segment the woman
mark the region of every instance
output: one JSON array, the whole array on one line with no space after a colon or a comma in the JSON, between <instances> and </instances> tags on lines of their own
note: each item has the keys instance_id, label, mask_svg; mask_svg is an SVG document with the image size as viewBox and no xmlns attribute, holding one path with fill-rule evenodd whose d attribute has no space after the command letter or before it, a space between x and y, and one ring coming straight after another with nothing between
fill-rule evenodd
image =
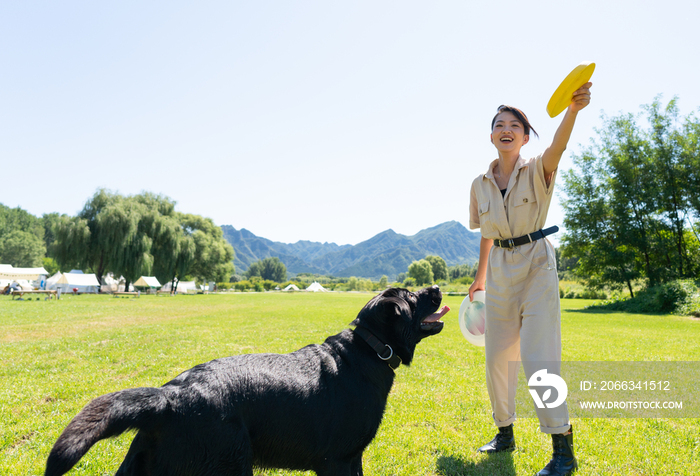
<instances>
[{"instance_id":1,"label":"woman","mask_svg":"<svg viewBox=\"0 0 700 476\"><path fill-rule=\"evenodd\" d=\"M536 134L524 113L515 107L501 106L492 121L491 141L498 151L498 158L490 164L488 171L473 181L470 200L470 229L481 228L479 264L475 280L469 290L470 301L475 291L486 290L486 328L485 332L486 378L494 420L499 431L495 438L478 451L489 453L514 450L515 392L519 367L517 362L521 360L527 380L547 362L547 373L560 374L561 357L560 302L554 250L545 236L558 230L556 226L542 231L551 199L558 164L569 140L578 112L590 103L590 81L576 91L550 146L540 156L527 160L520 156L521 147L528 143L531 131ZM569 475L578 467L573 452L573 435L565 403L556 408L536 408L542 432L551 434L554 448L552 459L538 475Z\"/></svg>"}]
</instances>

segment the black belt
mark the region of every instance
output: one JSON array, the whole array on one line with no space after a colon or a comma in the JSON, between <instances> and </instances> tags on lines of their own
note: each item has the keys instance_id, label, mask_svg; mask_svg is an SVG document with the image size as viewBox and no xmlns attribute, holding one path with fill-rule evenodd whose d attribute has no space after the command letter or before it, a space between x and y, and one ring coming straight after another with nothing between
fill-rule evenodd
<instances>
[{"instance_id":1,"label":"black belt","mask_svg":"<svg viewBox=\"0 0 700 476\"><path fill-rule=\"evenodd\" d=\"M545 237L546 236L558 232L559 230L558 226L552 226L552 227L534 232L517 238L502 240L494 239L493 241L495 246L502 248L508 248L508 249L530 243Z\"/></svg>"}]
</instances>

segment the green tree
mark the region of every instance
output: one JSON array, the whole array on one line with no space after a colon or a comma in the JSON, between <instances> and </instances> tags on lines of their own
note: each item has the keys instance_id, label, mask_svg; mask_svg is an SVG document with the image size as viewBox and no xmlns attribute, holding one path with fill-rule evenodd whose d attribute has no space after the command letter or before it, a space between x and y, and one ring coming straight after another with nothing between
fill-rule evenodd
<instances>
[{"instance_id":1,"label":"green tree","mask_svg":"<svg viewBox=\"0 0 700 476\"><path fill-rule=\"evenodd\" d=\"M62 215L60 215L57 213L49 213L42 216L42 220L44 231L44 241L47 252L50 252L52 245L55 240L55 229L59 222Z\"/></svg>"},{"instance_id":2,"label":"green tree","mask_svg":"<svg viewBox=\"0 0 700 476\"><path fill-rule=\"evenodd\" d=\"M384 275L380 278L379 285L379 289L382 290L386 288L388 284L388 277L385 275Z\"/></svg>"},{"instance_id":3,"label":"green tree","mask_svg":"<svg viewBox=\"0 0 700 476\"><path fill-rule=\"evenodd\" d=\"M281 283L287 279L287 270L285 266L278 257L268 257L251 264L245 274L249 279L255 276L257 276L265 280Z\"/></svg>"},{"instance_id":4,"label":"green tree","mask_svg":"<svg viewBox=\"0 0 700 476\"><path fill-rule=\"evenodd\" d=\"M60 271L60 268L57 262L52 258L48 257L44 257L42 261L42 265L49 275L51 276Z\"/></svg>"},{"instance_id":5,"label":"green tree","mask_svg":"<svg viewBox=\"0 0 700 476\"><path fill-rule=\"evenodd\" d=\"M0 262L4 264L10 264L16 267L38 267L42 265L42 260L45 254L45 247L43 241L33 233L16 229L0 237Z\"/></svg>"},{"instance_id":6,"label":"green tree","mask_svg":"<svg viewBox=\"0 0 700 476\"><path fill-rule=\"evenodd\" d=\"M126 197L99 189L76 217L60 217L54 227L55 239L52 248L52 255L62 268L90 269L101 279L108 270L125 277L127 284L137 279L140 275L154 273L162 283L171 281L175 290L178 281L189 275L202 282L208 281L227 282L233 272L233 248L225 241L221 228L216 226L211 219L195 215L178 213L174 210L175 202L165 196L148 193Z\"/></svg>"},{"instance_id":7,"label":"green tree","mask_svg":"<svg viewBox=\"0 0 700 476\"><path fill-rule=\"evenodd\" d=\"M160 283L171 282L171 289L175 290L180 280L187 276L194 262L196 249L194 239L185 233L176 216L158 216L153 223L153 229L151 253L153 257L153 266L152 271Z\"/></svg>"},{"instance_id":8,"label":"green tree","mask_svg":"<svg viewBox=\"0 0 700 476\"><path fill-rule=\"evenodd\" d=\"M19 207L12 209L0 204L0 263L12 265L18 267L36 267L41 266L41 261L47 251L43 242L44 232L42 221Z\"/></svg>"},{"instance_id":9,"label":"green tree","mask_svg":"<svg viewBox=\"0 0 700 476\"><path fill-rule=\"evenodd\" d=\"M149 275L153 262L151 251L152 239L149 235L148 223L154 219L153 214L158 213L147 209L142 203L130 198L119 200L105 207L97 217L98 227L102 230L110 230L99 234L102 240L98 245L104 250L108 269L118 276L122 275L125 279L125 289L129 289L130 284L134 282L142 275Z\"/></svg>"},{"instance_id":10,"label":"green tree","mask_svg":"<svg viewBox=\"0 0 700 476\"><path fill-rule=\"evenodd\" d=\"M452 266L448 268L448 275L450 280L456 280L468 276L475 277L478 269L478 260L471 265L464 264Z\"/></svg>"},{"instance_id":11,"label":"green tree","mask_svg":"<svg viewBox=\"0 0 700 476\"><path fill-rule=\"evenodd\" d=\"M430 263L434 278L435 281L444 281L448 280L448 268L446 263L444 259L439 256L430 255L424 259Z\"/></svg>"},{"instance_id":12,"label":"green tree","mask_svg":"<svg viewBox=\"0 0 700 476\"><path fill-rule=\"evenodd\" d=\"M350 277L347 283L347 287L348 291L359 291L360 289L360 282L358 278L354 276Z\"/></svg>"},{"instance_id":13,"label":"green tree","mask_svg":"<svg viewBox=\"0 0 700 476\"><path fill-rule=\"evenodd\" d=\"M233 248L223 237L223 230L214 224L213 220L198 215L184 214L178 214L180 223L186 236L191 236L195 244L194 258L188 274L203 282L210 281L219 282L228 281L234 270L233 262L234 254Z\"/></svg>"},{"instance_id":14,"label":"green tree","mask_svg":"<svg viewBox=\"0 0 700 476\"><path fill-rule=\"evenodd\" d=\"M102 277L109 269L109 250L104 247L104 243L111 241L104 235L109 235L113 230L103 228L97 218L103 209L120 201L123 197L103 189L99 189L85 205L76 217L61 216L54 226L55 239L49 254L55 259L62 269L77 269L90 270L95 273L98 280L102 283Z\"/></svg>"},{"instance_id":15,"label":"green tree","mask_svg":"<svg viewBox=\"0 0 700 476\"><path fill-rule=\"evenodd\" d=\"M688 188L691 181L687 174L692 172L685 161L691 158L683 154L684 145L692 138L685 139L684 132L680 124L679 113L676 97L662 110L659 98L646 108L651 128L647 138L650 144L650 160L658 188L656 199L659 218L663 225L666 236L661 238L670 241L664 247L667 251L667 265L673 270L670 279L695 276L685 236L685 224L688 213L692 211L691 202L698 194L699 189ZM686 124L690 123L692 119L686 119Z\"/></svg>"},{"instance_id":16,"label":"green tree","mask_svg":"<svg viewBox=\"0 0 700 476\"><path fill-rule=\"evenodd\" d=\"M417 285L421 286L431 284L434 282L434 277L432 269L430 262L425 259L420 260L412 262L408 269L408 273L409 277L415 279Z\"/></svg>"},{"instance_id":17,"label":"green tree","mask_svg":"<svg viewBox=\"0 0 700 476\"><path fill-rule=\"evenodd\" d=\"M690 187L694 180L689 165L696 138L690 132L696 131L692 117L686 120L684 127L679 125L676 101L672 100L663 111L658 100L646 108L649 129L644 129L638 123L638 118L628 113L612 118L603 118L603 129L597 130L598 139L579 156L574 156L574 169L564 173L564 201L566 233L562 240L562 257L577 260L575 272L594 288L627 286L632 294L632 281L643 278L651 285L678 278L698 276L698 265L691 252L698 238L690 234L684 224L698 216L692 205L692 198L698 194Z\"/></svg>"},{"instance_id":18,"label":"green tree","mask_svg":"<svg viewBox=\"0 0 700 476\"><path fill-rule=\"evenodd\" d=\"M698 226L700 223L700 193L696 193L700 188L700 120L692 114L685 119L681 129L678 133L678 141L680 149L679 153L682 173L686 190L690 191L688 198L690 209L687 215L687 218L692 227L692 229L697 239L699 231Z\"/></svg>"},{"instance_id":19,"label":"green tree","mask_svg":"<svg viewBox=\"0 0 700 476\"><path fill-rule=\"evenodd\" d=\"M622 195L635 191L635 187L626 184L636 180L638 176L615 172L611 173L611 169L629 162L624 160L610 161L611 167L606 167L608 159L589 150L580 155L573 157L575 168L564 173L566 198L562 202L566 214L564 222L568 231L562 239L562 256L566 258L577 258L579 263L574 272L593 288L608 286L616 288L625 283L632 294L632 282L641 275L641 261L636 260L629 243L640 241L633 235L644 235L648 226L644 219L643 208L640 203L633 203L631 209L625 209L626 200L619 200ZM634 148L627 145L627 154L619 152L612 154L622 159ZM616 215L615 204L625 210L623 216ZM624 124L618 123L615 129L630 129ZM614 179L615 174L624 178L618 181ZM618 185L616 190L612 186L615 181ZM626 167L627 171L635 167ZM623 233L627 237L622 240Z\"/></svg>"}]
</instances>

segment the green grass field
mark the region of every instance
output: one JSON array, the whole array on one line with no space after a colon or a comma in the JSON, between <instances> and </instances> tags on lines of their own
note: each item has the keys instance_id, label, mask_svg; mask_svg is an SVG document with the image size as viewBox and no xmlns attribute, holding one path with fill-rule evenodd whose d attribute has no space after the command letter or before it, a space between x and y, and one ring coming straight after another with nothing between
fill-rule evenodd
<instances>
[{"instance_id":1,"label":"green grass field","mask_svg":"<svg viewBox=\"0 0 700 476\"><path fill-rule=\"evenodd\" d=\"M345 329L371 295L354 293L306 294L254 293L244 294L125 298L102 296L65 296L59 301L15 301L0 296L0 475L43 475L45 458L62 430L87 402L102 394L130 387L160 386L184 370L204 361L235 354L261 352L289 352ZM490 440L496 431L491 418L485 381L483 348L472 347L462 338L456 319L462 297L447 297L443 302L451 307L443 333L421 342L412 366L400 368L379 433L363 455L366 475L485 475L533 475L550 459L551 446L549 437L540 433L537 419L521 419L516 424L517 451L509 455L477 455L476 448ZM700 464L700 419L580 419L574 420L580 475L697 475ZM700 361L700 320L673 316L655 316L580 312L591 301L563 300L563 360ZM74 475L103 475L115 473L133 437L133 433L97 443L69 474ZM281 471L266 471L257 474L276 475L306 474Z\"/></svg>"}]
</instances>

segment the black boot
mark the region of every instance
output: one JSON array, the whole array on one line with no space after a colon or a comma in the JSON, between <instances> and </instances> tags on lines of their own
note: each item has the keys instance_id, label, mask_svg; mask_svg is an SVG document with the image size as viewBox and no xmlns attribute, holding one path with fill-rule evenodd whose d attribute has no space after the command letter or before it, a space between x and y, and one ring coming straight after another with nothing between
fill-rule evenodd
<instances>
[{"instance_id":1,"label":"black boot","mask_svg":"<svg viewBox=\"0 0 700 476\"><path fill-rule=\"evenodd\" d=\"M574 445L573 440L573 429L571 428L568 434L552 434L553 454L551 460L536 476L562 476L571 475L578 467L576 459L573 450Z\"/></svg>"},{"instance_id":2,"label":"black boot","mask_svg":"<svg viewBox=\"0 0 700 476\"><path fill-rule=\"evenodd\" d=\"M490 442L478 449L478 451L484 453L511 452L515 450L515 445L513 428L513 424L505 427L499 427L499 433Z\"/></svg>"}]
</instances>

